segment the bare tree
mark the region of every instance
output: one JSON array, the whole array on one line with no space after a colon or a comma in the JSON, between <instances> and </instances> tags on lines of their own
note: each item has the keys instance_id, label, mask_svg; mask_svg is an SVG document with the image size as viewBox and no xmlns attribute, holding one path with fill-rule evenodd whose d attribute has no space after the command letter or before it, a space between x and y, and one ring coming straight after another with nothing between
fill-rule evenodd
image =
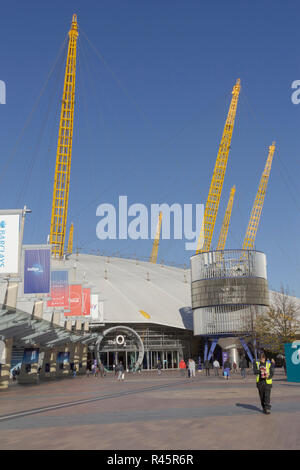
<instances>
[{"instance_id":1,"label":"bare tree","mask_svg":"<svg viewBox=\"0 0 300 470\"><path fill-rule=\"evenodd\" d=\"M289 343L295 340L296 335L300 333L300 305L295 298L290 296L288 289L281 287L280 292L275 292L271 301L271 306L262 314L256 314L254 321L254 333L261 346L275 353L284 353L284 343Z\"/></svg>"}]
</instances>

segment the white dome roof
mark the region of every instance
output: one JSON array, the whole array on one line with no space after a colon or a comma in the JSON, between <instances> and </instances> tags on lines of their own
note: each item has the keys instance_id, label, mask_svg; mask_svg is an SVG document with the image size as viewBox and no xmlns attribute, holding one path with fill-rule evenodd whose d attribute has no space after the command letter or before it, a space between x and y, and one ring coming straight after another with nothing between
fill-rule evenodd
<instances>
[{"instance_id":1,"label":"white dome roof","mask_svg":"<svg viewBox=\"0 0 300 470\"><path fill-rule=\"evenodd\" d=\"M92 288L92 293L99 293L99 301L103 301L104 323L139 323L160 324L173 327L193 329L191 302L190 271L174 267L127 259L80 254L78 256L74 255L64 261L52 260L52 268L69 269L69 282L82 283Z\"/></svg>"}]
</instances>

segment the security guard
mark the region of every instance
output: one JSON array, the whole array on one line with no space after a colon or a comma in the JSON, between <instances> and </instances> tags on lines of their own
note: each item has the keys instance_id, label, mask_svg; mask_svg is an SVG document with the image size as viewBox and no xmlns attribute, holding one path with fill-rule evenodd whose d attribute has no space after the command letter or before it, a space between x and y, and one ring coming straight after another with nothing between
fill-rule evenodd
<instances>
[{"instance_id":1,"label":"security guard","mask_svg":"<svg viewBox=\"0 0 300 470\"><path fill-rule=\"evenodd\" d=\"M270 414L271 405L270 400L272 384L272 378L274 374L274 369L271 362L266 360L266 357L264 353L261 353L260 357L260 361L254 361L253 366L254 374L256 374L256 381L259 394L263 411L266 414Z\"/></svg>"}]
</instances>

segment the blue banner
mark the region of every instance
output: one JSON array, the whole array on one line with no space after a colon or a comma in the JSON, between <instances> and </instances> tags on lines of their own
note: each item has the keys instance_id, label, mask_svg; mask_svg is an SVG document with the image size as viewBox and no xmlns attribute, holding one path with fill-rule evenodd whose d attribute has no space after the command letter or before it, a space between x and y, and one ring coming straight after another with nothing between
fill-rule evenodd
<instances>
[{"instance_id":1,"label":"blue banner","mask_svg":"<svg viewBox=\"0 0 300 470\"><path fill-rule=\"evenodd\" d=\"M244 349L248 355L249 359L250 359L251 363L253 363L254 359L248 346L243 338L240 338L240 341Z\"/></svg>"},{"instance_id":2,"label":"blue banner","mask_svg":"<svg viewBox=\"0 0 300 470\"><path fill-rule=\"evenodd\" d=\"M64 364L69 362L70 356L70 352L58 352L57 357L57 362L60 363L64 363Z\"/></svg>"},{"instance_id":3,"label":"blue banner","mask_svg":"<svg viewBox=\"0 0 300 470\"><path fill-rule=\"evenodd\" d=\"M35 294L50 293L50 249L34 249L32 250L25 250L24 273L24 294Z\"/></svg>"},{"instance_id":4,"label":"blue banner","mask_svg":"<svg viewBox=\"0 0 300 470\"><path fill-rule=\"evenodd\" d=\"M228 359L229 355L227 351L222 351L222 360L223 366L224 364Z\"/></svg>"},{"instance_id":5,"label":"blue banner","mask_svg":"<svg viewBox=\"0 0 300 470\"><path fill-rule=\"evenodd\" d=\"M285 355L287 374L287 382L300 382L300 341L295 341L292 343L287 343L284 345L285 349Z\"/></svg>"},{"instance_id":6,"label":"blue banner","mask_svg":"<svg viewBox=\"0 0 300 470\"><path fill-rule=\"evenodd\" d=\"M32 348L28 349L24 349L23 358L23 363L28 364L36 363L38 362L39 354L39 349L35 348Z\"/></svg>"}]
</instances>

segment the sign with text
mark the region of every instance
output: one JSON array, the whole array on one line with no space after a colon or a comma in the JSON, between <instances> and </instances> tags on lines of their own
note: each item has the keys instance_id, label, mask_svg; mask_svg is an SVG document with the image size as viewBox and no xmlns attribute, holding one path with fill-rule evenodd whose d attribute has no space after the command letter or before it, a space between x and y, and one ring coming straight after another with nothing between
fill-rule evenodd
<instances>
[{"instance_id":1,"label":"sign with text","mask_svg":"<svg viewBox=\"0 0 300 470\"><path fill-rule=\"evenodd\" d=\"M287 343L284 345L285 349L285 354L287 374L287 381L292 382L300 382L300 339L291 343Z\"/></svg>"},{"instance_id":2,"label":"sign with text","mask_svg":"<svg viewBox=\"0 0 300 470\"><path fill-rule=\"evenodd\" d=\"M15 274L19 273L19 259L20 253L19 246L20 214L0 214L0 274Z\"/></svg>"},{"instance_id":3,"label":"sign with text","mask_svg":"<svg viewBox=\"0 0 300 470\"><path fill-rule=\"evenodd\" d=\"M63 314L66 316L81 316L82 314L82 286L77 284L70 284L69 287L69 293L70 311Z\"/></svg>"},{"instance_id":4,"label":"sign with text","mask_svg":"<svg viewBox=\"0 0 300 470\"><path fill-rule=\"evenodd\" d=\"M51 289L50 294L52 299L46 303L48 307L69 307L69 294L68 275L68 271L60 270L55 271L51 271Z\"/></svg>"},{"instance_id":5,"label":"sign with text","mask_svg":"<svg viewBox=\"0 0 300 470\"><path fill-rule=\"evenodd\" d=\"M83 302L82 303L82 311L83 315L90 316L91 312L91 289L89 288L83 288L82 291Z\"/></svg>"},{"instance_id":6,"label":"sign with text","mask_svg":"<svg viewBox=\"0 0 300 470\"><path fill-rule=\"evenodd\" d=\"M24 294L48 294L50 291L50 249L26 249L24 257Z\"/></svg>"}]
</instances>

